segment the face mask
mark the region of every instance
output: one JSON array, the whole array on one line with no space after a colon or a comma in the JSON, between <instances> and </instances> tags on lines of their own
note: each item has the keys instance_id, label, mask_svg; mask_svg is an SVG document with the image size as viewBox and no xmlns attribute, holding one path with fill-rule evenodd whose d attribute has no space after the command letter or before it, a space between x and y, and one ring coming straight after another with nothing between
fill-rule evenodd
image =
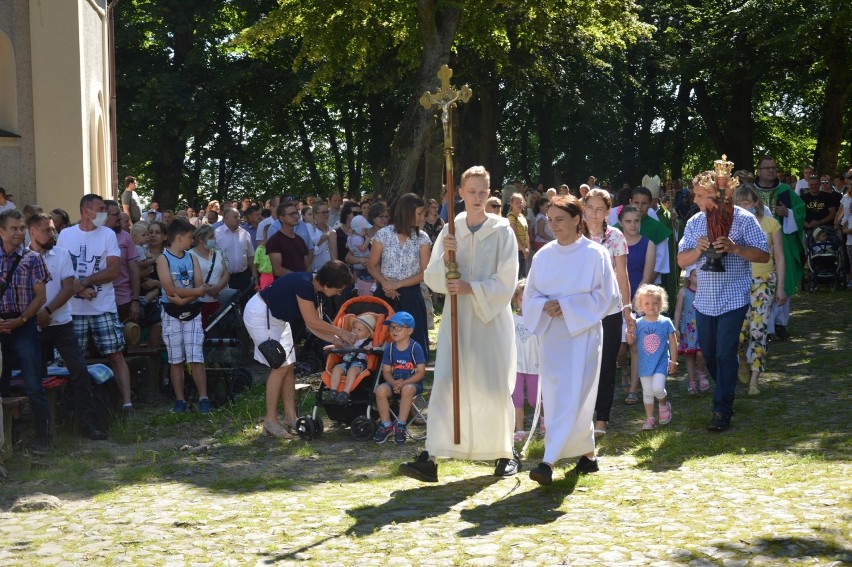
<instances>
[{"instance_id":1,"label":"face mask","mask_svg":"<svg viewBox=\"0 0 852 567\"><path fill-rule=\"evenodd\" d=\"M216 243L215 239L209 239L206 244L209 249L212 249L216 247Z\"/></svg>"},{"instance_id":2,"label":"face mask","mask_svg":"<svg viewBox=\"0 0 852 567\"><path fill-rule=\"evenodd\" d=\"M113 227L113 231L117 234L119 234L121 231L122 230L120 224Z\"/></svg>"},{"instance_id":3,"label":"face mask","mask_svg":"<svg viewBox=\"0 0 852 567\"><path fill-rule=\"evenodd\" d=\"M749 212L754 215L756 215L756 207L750 207L746 209Z\"/></svg>"},{"instance_id":4,"label":"face mask","mask_svg":"<svg viewBox=\"0 0 852 567\"><path fill-rule=\"evenodd\" d=\"M104 226L108 216L107 212L97 212L92 222L96 227L100 227Z\"/></svg>"}]
</instances>

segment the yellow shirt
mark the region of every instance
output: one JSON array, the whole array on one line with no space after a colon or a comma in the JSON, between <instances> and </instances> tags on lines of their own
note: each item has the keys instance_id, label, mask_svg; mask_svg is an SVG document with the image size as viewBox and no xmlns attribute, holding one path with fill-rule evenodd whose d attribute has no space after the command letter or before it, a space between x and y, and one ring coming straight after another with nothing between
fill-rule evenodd
<instances>
[{"instance_id":1,"label":"yellow shirt","mask_svg":"<svg viewBox=\"0 0 852 567\"><path fill-rule=\"evenodd\" d=\"M517 238L519 248L525 249L529 249L529 230L526 218L522 215L516 215L511 212L506 216Z\"/></svg>"},{"instance_id":2,"label":"yellow shirt","mask_svg":"<svg viewBox=\"0 0 852 567\"><path fill-rule=\"evenodd\" d=\"M767 278L771 273L775 272L774 253L773 240L781 237L781 226L777 220L772 216L764 215L759 221L761 229L767 237L769 251L770 253L770 260L765 263L752 263L753 278Z\"/></svg>"}]
</instances>

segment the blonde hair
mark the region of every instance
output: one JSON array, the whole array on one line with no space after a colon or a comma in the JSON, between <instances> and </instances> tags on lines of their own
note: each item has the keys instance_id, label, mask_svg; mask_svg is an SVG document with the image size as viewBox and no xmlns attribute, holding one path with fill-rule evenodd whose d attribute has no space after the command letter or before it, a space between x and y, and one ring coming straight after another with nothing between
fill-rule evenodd
<instances>
[{"instance_id":1,"label":"blonde hair","mask_svg":"<svg viewBox=\"0 0 852 567\"><path fill-rule=\"evenodd\" d=\"M146 235L148 231L148 225L142 221L138 221L133 224L130 230L131 235L140 235L144 232Z\"/></svg>"},{"instance_id":2,"label":"blonde hair","mask_svg":"<svg viewBox=\"0 0 852 567\"><path fill-rule=\"evenodd\" d=\"M459 187L463 186L466 180L471 177L483 177L486 182L486 186L490 188L490 175L484 166L472 166L464 172L461 175Z\"/></svg>"},{"instance_id":3,"label":"blonde hair","mask_svg":"<svg viewBox=\"0 0 852 567\"><path fill-rule=\"evenodd\" d=\"M516 298L518 295L522 295L525 289L527 281L525 278L518 280L516 287L511 300L512 307L517 310Z\"/></svg>"},{"instance_id":4,"label":"blonde hair","mask_svg":"<svg viewBox=\"0 0 852 567\"><path fill-rule=\"evenodd\" d=\"M668 301L668 297L665 289L659 286L651 284L641 284L635 294L633 301L634 308L637 312L641 312L641 298L648 296L656 297L661 302L661 312L667 311L669 306Z\"/></svg>"}]
</instances>

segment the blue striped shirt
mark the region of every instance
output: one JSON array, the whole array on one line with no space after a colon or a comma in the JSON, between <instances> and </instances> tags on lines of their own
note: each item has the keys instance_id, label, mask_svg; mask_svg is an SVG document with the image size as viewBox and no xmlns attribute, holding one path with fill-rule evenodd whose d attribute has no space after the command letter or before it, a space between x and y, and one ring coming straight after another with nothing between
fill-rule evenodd
<instances>
[{"instance_id":1,"label":"blue striped shirt","mask_svg":"<svg viewBox=\"0 0 852 567\"><path fill-rule=\"evenodd\" d=\"M726 272L709 272L698 269L698 288L695 295L694 306L701 313L708 316L718 316L749 304L752 278L751 262L740 256L729 253L721 259ZM728 236L735 244L752 247L768 252L767 239L754 215L735 205L732 225ZM700 212L688 220L678 248L678 253L697 248L698 238L708 235L706 216L704 212ZM703 254L695 264L699 269L707 260Z\"/></svg>"}]
</instances>

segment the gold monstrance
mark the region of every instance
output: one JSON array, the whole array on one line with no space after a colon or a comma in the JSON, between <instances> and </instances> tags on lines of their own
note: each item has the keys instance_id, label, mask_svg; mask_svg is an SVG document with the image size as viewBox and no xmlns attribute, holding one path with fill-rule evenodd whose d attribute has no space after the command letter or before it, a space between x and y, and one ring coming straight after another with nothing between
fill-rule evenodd
<instances>
[{"instance_id":1,"label":"gold monstrance","mask_svg":"<svg viewBox=\"0 0 852 567\"><path fill-rule=\"evenodd\" d=\"M718 252L712 245L718 238L728 235L733 222L733 192L739 184L739 180L730 176L735 163L727 160L727 156L723 154L720 160L714 160L715 183L711 187L704 187L716 192L715 199L716 206L706 212L708 235L711 246L705 253L707 260L701 269L705 271L716 272L726 272L721 260L725 253Z\"/></svg>"},{"instance_id":2,"label":"gold monstrance","mask_svg":"<svg viewBox=\"0 0 852 567\"><path fill-rule=\"evenodd\" d=\"M466 84L460 89L453 88L450 83L453 72L447 65L443 65L437 74L441 82L440 88L435 92L425 92L420 99L421 105L428 110L435 106L440 106L444 137L444 148L446 179L446 192L448 207L448 233L455 236L454 219L455 215L454 206L455 194L453 168L452 125L452 111L459 101L466 103L472 95L471 89ZM451 332L452 366L454 444L460 444L459 370L457 307L457 295L450 295ZM461 275L455 260L455 252L448 253L448 262L446 276L447 280L460 279Z\"/></svg>"}]
</instances>

